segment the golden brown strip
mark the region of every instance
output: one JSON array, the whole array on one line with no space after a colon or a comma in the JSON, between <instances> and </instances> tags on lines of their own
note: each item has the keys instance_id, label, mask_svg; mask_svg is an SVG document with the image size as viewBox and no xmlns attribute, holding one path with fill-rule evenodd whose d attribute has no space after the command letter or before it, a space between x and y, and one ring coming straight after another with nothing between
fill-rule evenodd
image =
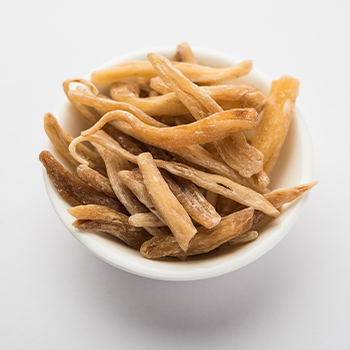
<instances>
[{"instance_id":1,"label":"golden brown strip","mask_svg":"<svg viewBox=\"0 0 350 350\"><path fill-rule=\"evenodd\" d=\"M92 169L88 166L84 164L80 164L77 168L77 173L79 177L83 180L88 183L97 190L104 193L109 197L113 198L117 198L111 186L109 179L96 171Z\"/></svg>"},{"instance_id":2,"label":"golden brown strip","mask_svg":"<svg viewBox=\"0 0 350 350\"><path fill-rule=\"evenodd\" d=\"M259 124L255 130L252 141L252 145L261 151L264 155L264 170L268 175L272 170L285 140L294 111L295 102L298 94L299 86L299 81L289 76L285 76L277 80L272 82L270 91L264 113Z\"/></svg>"},{"instance_id":3,"label":"golden brown strip","mask_svg":"<svg viewBox=\"0 0 350 350\"><path fill-rule=\"evenodd\" d=\"M196 64L198 63L192 50L190 46L187 42L184 42L178 45L175 53L172 59L173 61L182 62L186 62Z\"/></svg>"},{"instance_id":4,"label":"golden brown strip","mask_svg":"<svg viewBox=\"0 0 350 350\"><path fill-rule=\"evenodd\" d=\"M105 232L110 234L116 237L131 247L135 249L139 250L143 243L148 240L152 238L152 236L142 228L133 227L133 226L126 224L121 225L110 221L94 220L77 220L73 222L73 226L81 230L93 230Z\"/></svg>"},{"instance_id":5,"label":"golden brown strip","mask_svg":"<svg viewBox=\"0 0 350 350\"><path fill-rule=\"evenodd\" d=\"M221 216L217 213L213 205L209 202L207 200L193 183L183 178L174 176L163 170L160 170L161 173L164 179L173 193L193 220L197 222L207 228L212 228L219 224L221 220Z\"/></svg>"},{"instance_id":6,"label":"golden brown strip","mask_svg":"<svg viewBox=\"0 0 350 350\"><path fill-rule=\"evenodd\" d=\"M199 228L197 233L192 239L186 252L183 251L173 236L155 237L143 244L140 250L141 254L146 258L156 258L168 256L177 257L184 257L192 255L204 254L215 249L224 243L246 231L251 227L254 210L250 208L245 209L230 215L213 229L207 229L203 227Z\"/></svg>"},{"instance_id":7,"label":"golden brown strip","mask_svg":"<svg viewBox=\"0 0 350 350\"><path fill-rule=\"evenodd\" d=\"M143 177L139 169L131 171L121 171L117 174L120 179L130 190L139 200L142 203L161 221L165 223L165 222L161 214L157 210L154 204L153 200L149 194L144 184Z\"/></svg>"},{"instance_id":8,"label":"golden brown strip","mask_svg":"<svg viewBox=\"0 0 350 350\"><path fill-rule=\"evenodd\" d=\"M144 180L144 183L158 211L162 216L172 232L180 246L185 251L188 249L189 243L197 231L186 211L179 202L169 188L165 181L162 177L150 153L143 153L138 156L138 164Z\"/></svg>"},{"instance_id":9,"label":"golden brown strip","mask_svg":"<svg viewBox=\"0 0 350 350\"><path fill-rule=\"evenodd\" d=\"M112 120L120 120L129 123L134 130L143 138L152 143L169 147L185 147L214 141L222 139L233 133L244 130L251 130L255 128L257 121L257 114L255 109L233 109L214 114L208 117L190 124L161 128L154 127L146 124L130 113L123 111L113 111L108 113L104 116L91 128L81 133L84 136L89 136L95 133L100 129L108 122Z\"/></svg>"},{"instance_id":10,"label":"golden brown strip","mask_svg":"<svg viewBox=\"0 0 350 350\"><path fill-rule=\"evenodd\" d=\"M68 211L71 215L77 219L82 220L95 220L110 221L119 224L124 225L128 225L128 216L105 206L97 205L89 204L91 205L82 205L74 207L68 209Z\"/></svg>"},{"instance_id":11,"label":"golden brown strip","mask_svg":"<svg viewBox=\"0 0 350 350\"><path fill-rule=\"evenodd\" d=\"M172 65L179 70L192 81L196 83L206 83L210 84L219 82L221 81L235 79L248 74L252 68L252 61L247 60L228 68L213 68L195 64L182 62L173 62ZM141 61L136 61L132 62L128 62L106 69L99 70L92 73L91 78L92 83L96 85L105 84L129 78L142 76L149 79L156 76L157 73L149 62Z\"/></svg>"},{"instance_id":12,"label":"golden brown strip","mask_svg":"<svg viewBox=\"0 0 350 350\"><path fill-rule=\"evenodd\" d=\"M148 54L148 58L163 81L170 86L177 96L189 110L196 120L204 119L213 114L221 112L222 108L207 94L183 75L182 73L172 66L170 62L164 57L154 54ZM214 144L218 152L222 158L229 166L238 171L241 176L248 178L262 170L263 164L263 154L250 145L242 132L236 132L230 136Z\"/></svg>"},{"instance_id":13,"label":"golden brown strip","mask_svg":"<svg viewBox=\"0 0 350 350\"><path fill-rule=\"evenodd\" d=\"M117 82L112 85L110 92L112 98L117 101L129 103L140 109L151 116L155 117L172 116L176 116L190 113L186 106L179 99L174 92L167 93L167 94L149 98L139 98L137 91L130 82ZM221 108L225 110L235 108L255 108L259 114L263 109L265 104L266 98L261 92L254 88L249 86L233 85L221 85L217 86L211 86L199 87L200 90L205 92L221 106Z\"/></svg>"},{"instance_id":14,"label":"golden brown strip","mask_svg":"<svg viewBox=\"0 0 350 350\"><path fill-rule=\"evenodd\" d=\"M54 158L50 152L46 151L42 151L39 156L39 159L46 169L46 171L52 183L62 197L70 204L74 206L84 204L97 204L106 206L119 212L125 213L125 209L121 203L116 199L110 198L103 193L86 184L76 176L71 173L67 170Z\"/></svg>"},{"instance_id":15,"label":"golden brown strip","mask_svg":"<svg viewBox=\"0 0 350 350\"><path fill-rule=\"evenodd\" d=\"M142 213L131 215L129 218L129 224L136 227L142 227L146 226L151 227L159 227L166 226L166 224L161 221L158 217L151 212L147 213Z\"/></svg>"},{"instance_id":16,"label":"golden brown strip","mask_svg":"<svg viewBox=\"0 0 350 350\"><path fill-rule=\"evenodd\" d=\"M69 135L62 129L54 116L50 113L46 113L44 117L44 128L47 135L51 142L58 151L68 160L75 166L78 166L80 163L75 160L69 153L69 144L74 138ZM89 162L89 166L103 174L106 174L106 169L103 161L99 154L80 144L77 148L77 153Z\"/></svg>"},{"instance_id":17,"label":"golden brown strip","mask_svg":"<svg viewBox=\"0 0 350 350\"><path fill-rule=\"evenodd\" d=\"M170 93L172 92L171 88L168 87L159 76L155 77L150 80L150 87L154 90L158 92L160 94L165 94Z\"/></svg>"}]
</instances>

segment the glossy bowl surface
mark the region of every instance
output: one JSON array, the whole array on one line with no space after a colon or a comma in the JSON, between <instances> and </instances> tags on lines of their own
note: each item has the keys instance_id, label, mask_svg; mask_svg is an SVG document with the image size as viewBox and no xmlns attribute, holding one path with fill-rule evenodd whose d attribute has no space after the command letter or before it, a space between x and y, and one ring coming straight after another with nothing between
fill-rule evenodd
<instances>
[{"instance_id":1,"label":"glossy bowl surface","mask_svg":"<svg viewBox=\"0 0 350 350\"><path fill-rule=\"evenodd\" d=\"M43 168L44 181L48 195L55 210L60 219L69 231L94 254L103 260L116 267L134 274L154 279L174 281L185 281L203 279L221 275L234 271L254 261L272 249L290 230L297 220L307 199L307 195L291 204L285 206L279 217L269 221L259 231L258 239L245 245L226 247L214 251L208 254L190 258L186 261L180 261L176 259L148 260L143 258L138 251L133 250L108 234L99 234L92 232L81 232L75 229L72 225L74 218L67 213L69 205L61 199L56 190L52 185ZM270 189L288 187L312 181L314 156L311 138L306 123L297 107L286 140L271 176ZM54 115L64 130L73 136L78 136L80 131L89 127L65 98L59 106ZM200 64L216 67L226 67L237 63L242 60L217 52L200 48L192 48ZM175 47L159 47L140 51L119 57L95 69L107 68L119 63L134 60L147 60L147 53L152 52L160 54L170 58L175 51ZM268 95L271 79L255 68L249 75L235 80L231 83L252 85ZM74 172L73 168L69 163L51 144L49 140L45 138L43 148L49 150L65 167Z\"/></svg>"}]
</instances>

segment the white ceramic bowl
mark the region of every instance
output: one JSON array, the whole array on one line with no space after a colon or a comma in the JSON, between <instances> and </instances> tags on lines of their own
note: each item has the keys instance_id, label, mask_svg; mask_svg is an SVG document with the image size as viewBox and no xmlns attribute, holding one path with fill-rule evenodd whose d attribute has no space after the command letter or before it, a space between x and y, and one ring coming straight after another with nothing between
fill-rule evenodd
<instances>
[{"instance_id":1,"label":"white ceramic bowl","mask_svg":"<svg viewBox=\"0 0 350 350\"><path fill-rule=\"evenodd\" d=\"M307 195L282 209L281 216L270 221L260 229L258 239L250 243L238 246L225 247L208 254L190 258L186 261L167 258L160 260L148 260L143 258L138 251L132 249L121 243L115 238L107 234L97 234L93 232L82 232L77 230L71 225L74 219L67 211L69 205L61 199L56 190L52 185L44 169L44 179L47 192L55 211L68 230L83 244L98 257L112 265L134 274L155 279L177 281L198 280L221 275L238 269L254 261L266 253L278 243L288 232L296 222L306 201ZM312 181L313 171L313 148L309 132L305 122L297 107L291 124L289 132L277 163L271 175L270 189L287 187ZM74 136L78 136L82 130L88 127L65 97L56 112L55 116L65 131ZM242 60L220 53L205 49L193 48L199 63L210 66L219 67L226 67L237 63ZM161 47L135 52L115 59L95 69L107 68L118 63L133 60L147 60L147 53L152 52L171 57L176 47ZM254 86L268 95L271 79L261 72L254 68L248 76L235 80L233 84L246 84ZM64 166L73 171L73 167L59 153L46 137L43 148L50 151Z\"/></svg>"}]
</instances>

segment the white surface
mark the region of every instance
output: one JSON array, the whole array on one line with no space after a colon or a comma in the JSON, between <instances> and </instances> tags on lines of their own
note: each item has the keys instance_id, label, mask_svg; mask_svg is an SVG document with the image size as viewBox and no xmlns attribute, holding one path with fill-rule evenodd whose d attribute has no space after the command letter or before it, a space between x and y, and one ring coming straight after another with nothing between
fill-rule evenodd
<instances>
[{"instance_id":1,"label":"white surface","mask_svg":"<svg viewBox=\"0 0 350 350\"><path fill-rule=\"evenodd\" d=\"M350 168L348 160L349 100L349 75L350 50L347 42L350 32L348 17L349 5L348 1L303 1L286 2L274 1L238 3L219 1L202 5L194 2L119 2L106 1L101 5L79 1L42 2L3 2L0 14L1 38L1 97L2 126L1 153L2 161L0 260L0 349L139 349L143 348L242 349L349 349L350 302L349 255L350 240L348 220L349 207L347 179ZM64 79L83 75L93 67L121 54L150 46L174 45L185 40L195 46L221 51L234 56L253 59L255 65L274 79L288 73L302 81L297 103L305 118L313 138L315 150L315 178L321 182L311 193L302 216L288 235L270 252L252 264L224 276L197 282L161 282L135 276L112 267L94 256L68 233L52 209L45 191L38 157L43 139L42 118L45 112L53 112L63 97L61 85Z\"/></svg>"},{"instance_id":2,"label":"white surface","mask_svg":"<svg viewBox=\"0 0 350 350\"><path fill-rule=\"evenodd\" d=\"M219 276L238 269L245 266L259 258L280 242L293 226L302 212L308 196L304 197L285 207L280 216L265 224L259 231L259 238L253 242L240 246L223 247L218 251L188 259L185 263L175 259L160 262L156 260L145 259L136 251L108 235L99 235L78 230L71 225L75 219L66 211L70 206L58 193L43 168L45 186L51 202L58 216L68 230L83 244L97 256L114 266L143 277L172 281L190 281ZM296 108L283 149L271 174L270 189L285 188L313 181L313 172L314 155L311 137L305 121L299 110ZM66 97L61 103L54 113L59 123L68 134L72 134L85 130L86 126L79 127L82 119ZM231 57L208 49L193 47L196 58L200 64L216 67L228 67L240 62L240 59ZM92 70L112 67L117 64L130 61L147 60L147 53L152 52L171 58L176 49L176 45L170 47L152 48L123 55ZM271 79L254 68L248 75L231 82L235 84L245 84L260 88L262 92L268 95L271 83ZM74 168L51 143L49 139L45 137L43 148L50 151L64 166L74 172ZM83 77L89 80L91 72Z\"/></svg>"}]
</instances>

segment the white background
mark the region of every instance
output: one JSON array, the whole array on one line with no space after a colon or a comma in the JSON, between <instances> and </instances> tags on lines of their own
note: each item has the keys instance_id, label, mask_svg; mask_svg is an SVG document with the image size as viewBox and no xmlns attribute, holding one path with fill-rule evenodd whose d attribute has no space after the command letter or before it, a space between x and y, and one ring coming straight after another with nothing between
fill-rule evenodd
<instances>
[{"instance_id":1,"label":"white background","mask_svg":"<svg viewBox=\"0 0 350 350\"><path fill-rule=\"evenodd\" d=\"M1 110L0 283L0 349L213 349L350 349L350 295L349 164L350 36L349 1L215 1L206 3L186 1L2 1L0 14L1 56L0 74ZM138 277L119 270L98 259L70 235L56 216L45 192L38 155L42 148L44 112L53 112L63 98L62 83L66 78L82 76L95 67L119 55L149 47L178 44L182 41L254 61L254 65L275 79L285 74L293 75L302 82L297 104L306 120L313 139L315 151L315 179L321 182L312 191L302 216L292 230L272 251L248 266L224 276L196 282L164 282Z\"/></svg>"}]
</instances>

